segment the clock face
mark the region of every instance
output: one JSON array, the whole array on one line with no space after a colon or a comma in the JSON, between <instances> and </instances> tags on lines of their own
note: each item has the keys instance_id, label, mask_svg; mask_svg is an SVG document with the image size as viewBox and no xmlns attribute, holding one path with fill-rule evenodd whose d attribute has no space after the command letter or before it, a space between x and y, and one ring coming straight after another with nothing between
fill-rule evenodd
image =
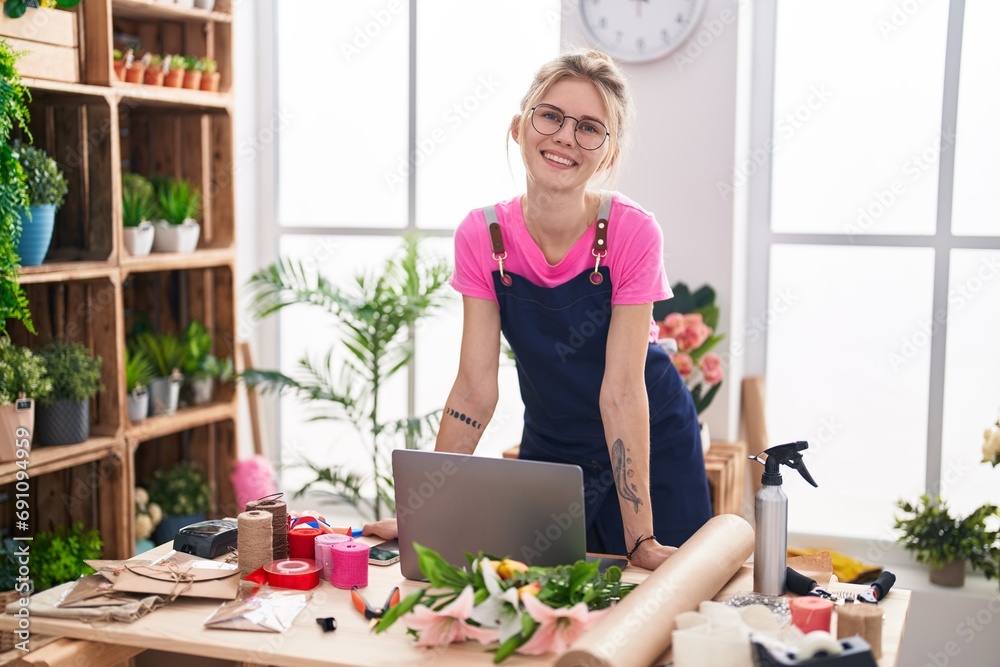
<instances>
[{"instance_id":1,"label":"clock face","mask_svg":"<svg viewBox=\"0 0 1000 667\"><path fill-rule=\"evenodd\" d=\"M582 21L595 45L616 59L627 62L644 62L665 56L681 45L694 29L700 19L706 0L581 0L580 5Z\"/></svg>"}]
</instances>

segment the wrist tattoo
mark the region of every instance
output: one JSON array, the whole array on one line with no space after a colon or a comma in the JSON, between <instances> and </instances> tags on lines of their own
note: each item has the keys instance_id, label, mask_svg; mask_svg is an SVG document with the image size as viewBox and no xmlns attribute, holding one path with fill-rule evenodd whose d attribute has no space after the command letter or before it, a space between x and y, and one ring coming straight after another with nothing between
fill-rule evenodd
<instances>
[{"instance_id":1,"label":"wrist tattoo","mask_svg":"<svg viewBox=\"0 0 1000 667\"><path fill-rule=\"evenodd\" d=\"M627 451L622 440L618 438L614 443L611 452L611 460L614 477L619 495L627 501L633 503L635 512L639 513L639 506L643 504L641 499L637 496L638 486L630 480L635 475L630 466L631 460L627 455Z\"/></svg>"},{"instance_id":2,"label":"wrist tattoo","mask_svg":"<svg viewBox=\"0 0 1000 667\"><path fill-rule=\"evenodd\" d=\"M445 408L446 413L458 420L480 430L482 429L482 425L478 420L474 420L464 413L461 413L447 406Z\"/></svg>"}]
</instances>

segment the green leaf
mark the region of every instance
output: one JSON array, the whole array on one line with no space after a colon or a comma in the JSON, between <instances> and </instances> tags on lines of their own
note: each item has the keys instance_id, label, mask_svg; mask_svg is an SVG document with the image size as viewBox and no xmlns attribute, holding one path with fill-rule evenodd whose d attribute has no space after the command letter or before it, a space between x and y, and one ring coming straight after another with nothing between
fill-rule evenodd
<instances>
[{"instance_id":1,"label":"green leaf","mask_svg":"<svg viewBox=\"0 0 1000 667\"><path fill-rule=\"evenodd\" d=\"M505 660L529 639L520 632L504 641L495 652L492 663L497 664Z\"/></svg>"},{"instance_id":2,"label":"green leaf","mask_svg":"<svg viewBox=\"0 0 1000 667\"><path fill-rule=\"evenodd\" d=\"M16 19L22 17L26 11L26 3L22 0L5 0L4 5L4 12L9 18Z\"/></svg>"}]
</instances>

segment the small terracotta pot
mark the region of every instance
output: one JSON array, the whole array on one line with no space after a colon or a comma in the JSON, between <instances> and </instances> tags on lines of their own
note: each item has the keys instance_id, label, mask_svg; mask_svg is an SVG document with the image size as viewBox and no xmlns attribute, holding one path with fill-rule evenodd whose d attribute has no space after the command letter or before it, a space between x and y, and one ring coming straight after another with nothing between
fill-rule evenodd
<instances>
[{"instance_id":1,"label":"small terracotta pot","mask_svg":"<svg viewBox=\"0 0 1000 667\"><path fill-rule=\"evenodd\" d=\"M126 71L126 66L124 60L116 60L113 62L115 77L120 81L125 81Z\"/></svg>"},{"instance_id":2,"label":"small terracotta pot","mask_svg":"<svg viewBox=\"0 0 1000 667\"><path fill-rule=\"evenodd\" d=\"M146 69L142 64L133 64L132 67L126 69L125 76L125 81L131 83L135 83L139 84L143 83Z\"/></svg>"},{"instance_id":3,"label":"small terracotta pot","mask_svg":"<svg viewBox=\"0 0 1000 667\"><path fill-rule=\"evenodd\" d=\"M217 72L212 72L210 73L204 73L201 80L200 87L201 91L218 92L221 77L221 73Z\"/></svg>"},{"instance_id":4,"label":"small terracotta pot","mask_svg":"<svg viewBox=\"0 0 1000 667\"><path fill-rule=\"evenodd\" d=\"M202 72L195 70L189 70L184 73L183 87L187 89L199 90L202 79Z\"/></svg>"},{"instance_id":5,"label":"small terracotta pot","mask_svg":"<svg viewBox=\"0 0 1000 667\"><path fill-rule=\"evenodd\" d=\"M151 68L146 70L144 77L144 82L146 85L159 86L163 85L165 75L161 68Z\"/></svg>"},{"instance_id":6,"label":"small terracotta pot","mask_svg":"<svg viewBox=\"0 0 1000 667\"><path fill-rule=\"evenodd\" d=\"M179 88L183 86L185 70L171 69L165 76L163 85L166 87Z\"/></svg>"},{"instance_id":7,"label":"small terracotta pot","mask_svg":"<svg viewBox=\"0 0 1000 667\"><path fill-rule=\"evenodd\" d=\"M964 559L955 559L945 564L939 568L931 567L929 579L931 583L941 586L952 587L964 587L966 563Z\"/></svg>"}]
</instances>

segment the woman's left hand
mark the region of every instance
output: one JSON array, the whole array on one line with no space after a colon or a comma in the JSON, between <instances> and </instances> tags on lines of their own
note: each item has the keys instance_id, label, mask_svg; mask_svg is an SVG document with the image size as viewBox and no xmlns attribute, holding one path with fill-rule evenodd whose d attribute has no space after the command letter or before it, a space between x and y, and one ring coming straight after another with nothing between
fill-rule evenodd
<instances>
[{"instance_id":1,"label":"woman's left hand","mask_svg":"<svg viewBox=\"0 0 1000 667\"><path fill-rule=\"evenodd\" d=\"M678 548L659 544L656 540L648 540L641 543L638 549L632 556L629 564L649 570L654 570L675 553L676 553Z\"/></svg>"}]
</instances>

